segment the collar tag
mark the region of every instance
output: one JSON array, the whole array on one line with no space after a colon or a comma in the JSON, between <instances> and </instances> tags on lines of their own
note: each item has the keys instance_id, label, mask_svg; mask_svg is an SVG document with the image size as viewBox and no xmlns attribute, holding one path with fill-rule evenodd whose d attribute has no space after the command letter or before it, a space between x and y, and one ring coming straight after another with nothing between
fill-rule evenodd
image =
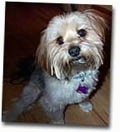
<instances>
[{"instance_id":1,"label":"collar tag","mask_svg":"<svg viewBox=\"0 0 120 132\"><path fill-rule=\"evenodd\" d=\"M82 86L80 85L76 90L76 92L81 93L87 94L88 92L88 88L86 86Z\"/></svg>"}]
</instances>

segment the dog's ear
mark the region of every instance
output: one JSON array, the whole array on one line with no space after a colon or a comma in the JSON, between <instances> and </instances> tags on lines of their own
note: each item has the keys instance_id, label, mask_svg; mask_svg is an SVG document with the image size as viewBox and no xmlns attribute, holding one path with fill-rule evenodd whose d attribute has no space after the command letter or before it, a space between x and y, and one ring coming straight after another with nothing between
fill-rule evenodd
<instances>
[{"instance_id":1,"label":"dog's ear","mask_svg":"<svg viewBox=\"0 0 120 132\"><path fill-rule=\"evenodd\" d=\"M42 33L40 43L38 46L36 53L36 60L38 65L43 69L48 72L49 72L49 68L48 64L49 66L47 56L46 42L46 36L45 29Z\"/></svg>"},{"instance_id":2,"label":"dog's ear","mask_svg":"<svg viewBox=\"0 0 120 132\"><path fill-rule=\"evenodd\" d=\"M104 42L105 40L105 30L108 28L107 23L107 22L103 16L104 16L103 13L100 12L96 10L92 9L89 9L82 12L88 17L88 18L91 23L91 25L96 32L101 38Z\"/></svg>"},{"instance_id":3,"label":"dog's ear","mask_svg":"<svg viewBox=\"0 0 120 132\"><path fill-rule=\"evenodd\" d=\"M53 54L52 57L50 56L48 52L49 52L51 51L48 51L47 42L48 42L47 37L46 31L43 31L42 34L41 38L40 43L38 46L36 53L36 63L44 70L50 75L57 75L55 76L59 79L64 79L65 77L64 73L65 74L64 72L63 74L64 71L62 63L59 62L61 62L59 56L55 59L51 58L55 56ZM55 51L55 50L53 47L54 51Z\"/></svg>"}]
</instances>

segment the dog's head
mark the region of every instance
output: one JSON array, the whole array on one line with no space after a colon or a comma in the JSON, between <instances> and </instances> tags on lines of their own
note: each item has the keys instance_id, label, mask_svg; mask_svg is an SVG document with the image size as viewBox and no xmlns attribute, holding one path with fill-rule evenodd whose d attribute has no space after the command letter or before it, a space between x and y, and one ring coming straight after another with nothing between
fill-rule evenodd
<instances>
[{"instance_id":1,"label":"dog's head","mask_svg":"<svg viewBox=\"0 0 120 132\"><path fill-rule=\"evenodd\" d=\"M79 72L82 70L91 69L98 69L103 62L103 57L102 52L105 39L105 28L106 26L105 21L99 14L99 13L93 10L87 10L83 12L74 12L64 15L57 16L52 19L49 23L45 31L44 29L43 35L41 39L40 45L38 46L37 53L37 58L39 65L51 75L55 75L58 79L63 79Z\"/></svg>"}]
</instances>

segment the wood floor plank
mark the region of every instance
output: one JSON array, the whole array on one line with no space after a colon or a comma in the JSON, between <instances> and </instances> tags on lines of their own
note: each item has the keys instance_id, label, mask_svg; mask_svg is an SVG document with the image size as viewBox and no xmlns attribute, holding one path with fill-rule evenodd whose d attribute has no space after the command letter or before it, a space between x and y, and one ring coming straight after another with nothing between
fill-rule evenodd
<instances>
[{"instance_id":1,"label":"wood floor plank","mask_svg":"<svg viewBox=\"0 0 120 132\"><path fill-rule=\"evenodd\" d=\"M98 112L96 113L99 113L100 116L105 122L107 125L109 122L109 113L110 105L109 107L110 103L110 85L109 81L110 77L109 79L109 74L107 74L107 75L104 82L103 83L102 87L99 89L95 95L91 100L93 102L94 106L94 110Z\"/></svg>"},{"instance_id":2,"label":"wood floor plank","mask_svg":"<svg viewBox=\"0 0 120 132\"><path fill-rule=\"evenodd\" d=\"M81 111L78 105L74 105L72 106L71 106L67 109L66 114L66 123L69 124L76 125L77 123L77 125L92 126L103 126L105 125L104 121L100 119L98 115L93 111L88 113Z\"/></svg>"}]
</instances>

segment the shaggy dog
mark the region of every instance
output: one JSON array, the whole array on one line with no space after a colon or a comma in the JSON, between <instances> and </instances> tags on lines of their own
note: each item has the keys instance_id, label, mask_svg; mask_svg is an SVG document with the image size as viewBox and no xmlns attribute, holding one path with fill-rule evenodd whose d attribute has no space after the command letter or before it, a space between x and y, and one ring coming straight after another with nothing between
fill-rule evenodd
<instances>
[{"instance_id":1,"label":"shaggy dog","mask_svg":"<svg viewBox=\"0 0 120 132\"><path fill-rule=\"evenodd\" d=\"M103 55L102 53L105 40L105 33L106 25L105 21L98 11L92 10L88 10L81 12L72 12L67 14L56 16L49 22L48 27L44 30L42 35L41 40L36 53L37 63L36 68L32 75L28 85L24 88L22 93L18 99L13 105L11 109L3 115L3 121L13 121L17 118L19 114L26 110L29 106L38 101L43 108L47 114L51 119L52 123L63 124L64 122L64 110L66 105L70 104L79 103L80 108L84 111L88 112L92 110L92 104L86 100L91 93L96 87L98 80L99 67L103 64Z\"/></svg>"}]
</instances>

